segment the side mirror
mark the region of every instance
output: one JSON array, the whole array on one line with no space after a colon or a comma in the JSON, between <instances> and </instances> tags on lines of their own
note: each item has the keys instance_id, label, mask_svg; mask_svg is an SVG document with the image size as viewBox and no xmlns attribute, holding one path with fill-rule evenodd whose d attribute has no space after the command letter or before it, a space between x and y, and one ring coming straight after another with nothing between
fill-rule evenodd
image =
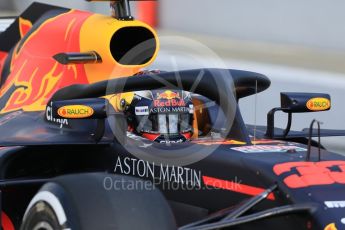
<instances>
[{"instance_id":1,"label":"side mirror","mask_svg":"<svg viewBox=\"0 0 345 230\"><path fill-rule=\"evenodd\" d=\"M91 98L89 99L78 99L55 101L51 101L46 109L46 113L51 113L53 117L59 119L59 118L64 119L93 119L97 120L97 125L95 130L93 134L93 138L97 144L101 140L104 135L105 129L105 118L110 114L108 110L111 108L107 99L103 98Z\"/></svg>"},{"instance_id":2,"label":"side mirror","mask_svg":"<svg viewBox=\"0 0 345 230\"><path fill-rule=\"evenodd\" d=\"M281 92L281 107L274 108L268 112L267 117L267 125L266 136L269 138L275 138L274 129L274 116L275 112L280 111L284 111L282 112L288 113L288 122L286 128L283 133L281 137L286 137L290 130L292 121L292 113L314 112L330 110L331 106L331 99L329 94L317 93L310 93L288 92Z\"/></svg>"},{"instance_id":3,"label":"side mirror","mask_svg":"<svg viewBox=\"0 0 345 230\"><path fill-rule=\"evenodd\" d=\"M87 98L83 99L75 99L67 100L51 101L46 109L46 113L51 114L54 118L59 119L69 119L73 120L80 119L92 119L97 120L97 124L93 134L93 138L97 144L101 140L104 135L105 131L105 122L106 118L109 118L108 124L111 125L112 132L116 133L116 138L121 144L125 144L126 142L127 121L126 120L123 112L116 112L110 102L105 98Z\"/></svg>"},{"instance_id":4,"label":"side mirror","mask_svg":"<svg viewBox=\"0 0 345 230\"><path fill-rule=\"evenodd\" d=\"M281 108L282 112L291 113L313 112L330 110L331 106L331 99L329 94L313 93L300 93L286 92L282 92L280 93L281 101Z\"/></svg>"}]
</instances>

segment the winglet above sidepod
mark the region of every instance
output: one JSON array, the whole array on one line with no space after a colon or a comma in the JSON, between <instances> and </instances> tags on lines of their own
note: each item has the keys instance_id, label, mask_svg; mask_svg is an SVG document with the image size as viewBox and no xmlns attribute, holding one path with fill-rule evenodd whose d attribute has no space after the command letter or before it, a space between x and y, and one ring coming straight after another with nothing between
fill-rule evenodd
<instances>
[{"instance_id":1,"label":"winglet above sidepod","mask_svg":"<svg viewBox=\"0 0 345 230\"><path fill-rule=\"evenodd\" d=\"M67 65L70 64L85 64L92 63L90 64L98 63L102 63L102 59L98 53L94 51L90 52L80 53L59 53L53 56L53 58L61 64Z\"/></svg>"}]
</instances>

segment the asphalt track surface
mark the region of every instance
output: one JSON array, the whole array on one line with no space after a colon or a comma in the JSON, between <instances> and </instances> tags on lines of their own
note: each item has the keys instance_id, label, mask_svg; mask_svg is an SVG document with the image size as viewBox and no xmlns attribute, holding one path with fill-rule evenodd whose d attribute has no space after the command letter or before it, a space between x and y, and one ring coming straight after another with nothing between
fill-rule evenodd
<instances>
[{"instance_id":1,"label":"asphalt track surface","mask_svg":"<svg viewBox=\"0 0 345 230\"><path fill-rule=\"evenodd\" d=\"M267 90L258 94L256 100L254 95L240 100L240 109L246 123L250 124L254 124L255 120L257 125L266 125L266 114L271 108L280 106L280 92L310 92L327 93L331 95L332 106L330 111L311 113L301 113L293 115L292 130L299 130L309 127L311 120L316 119L322 122L321 128L328 129L345 129L345 123L344 119L345 109L345 74L326 72L316 70L290 67L291 66L275 65L271 64L236 60L218 57L187 55L188 57L183 56L184 53L178 52L175 50L164 49L164 44L162 44L160 53L155 63L149 68L166 70L187 69L194 68L207 67L207 63L211 63L210 67L222 67L252 71L264 74L271 79L271 87ZM322 143L331 150L336 152L345 153L345 137L329 137L320 139ZM283 128L286 126L287 114L277 112L275 126ZM217 66L220 58L222 63Z\"/></svg>"}]
</instances>

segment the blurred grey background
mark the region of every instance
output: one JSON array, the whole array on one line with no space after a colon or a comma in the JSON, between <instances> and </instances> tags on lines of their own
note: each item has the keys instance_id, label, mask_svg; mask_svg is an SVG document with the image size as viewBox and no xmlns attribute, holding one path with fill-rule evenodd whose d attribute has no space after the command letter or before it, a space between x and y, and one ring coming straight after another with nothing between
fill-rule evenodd
<instances>
[{"instance_id":1,"label":"blurred grey background","mask_svg":"<svg viewBox=\"0 0 345 230\"><path fill-rule=\"evenodd\" d=\"M40 2L54 5L66 7L92 11L102 13L108 13L109 11L109 3L105 2L91 3L89 3L83 0L29 0L0 0L0 10L2 14L7 16L20 13L21 12L27 8L32 2Z\"/></svg>"},{"instance_id":2,"label":"blurred grey background","mask_svg":"<svg viewBox=\"0 0 345 230\"><path fill-rule=\"evenodd\" d=\"M328 1L320 0L291 0L287 1L265 0L258 1L246 0L219 0L213 1L201 0L159 0L158 14L159 28L162 34L176 33L200 40L222 55L243 59L320 69L345 73L345 67L345 28L342 24L345 18L344 12L345 6L345 1L339 0ZM108 14L110 10L108 2L89 3L83 0L38 0L36 1ZM17 14L25 9L34 0L0 0L0 15L4 16ZM136 14L136 3L132 2L133 14Z\"/></svg>"}]
</instances>

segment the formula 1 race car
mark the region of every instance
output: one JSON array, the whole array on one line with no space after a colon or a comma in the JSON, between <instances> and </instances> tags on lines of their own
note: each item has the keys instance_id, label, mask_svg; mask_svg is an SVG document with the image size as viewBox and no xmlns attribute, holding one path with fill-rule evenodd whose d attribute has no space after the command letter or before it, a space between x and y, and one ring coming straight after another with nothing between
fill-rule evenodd
<instances>
[{"instance_id":1,"label":"formula 1 race car","mask_svg":"<svg viewBox=\"0 0 345 230\"><path fill-rule=\"evenodd\" d=\"M112 1L113 15L108 16L37 3L33 4L0 33L0 155L1 225L4 230L21 229L179 229L183 230L232 228L237 229L345 229L345 157L328 151L321 145L320 138L324 136L344 136L345 130L322 130L317 120L312 121L309 128L299 131L290 130L293 113L325 111L331 108L331 97L327 94L282 92L281 106L268 112L267 126L245 125L237 103L242 98L264 91L270 86L270 80L262 74L240 70L208 68L168 72L142 70L152 63L157 55L159 44L156 32L149 26L131 17L128 0ZM274 115L278 110L288 114L287 129L274 128Z\"/></svg>"}]
</instances>

